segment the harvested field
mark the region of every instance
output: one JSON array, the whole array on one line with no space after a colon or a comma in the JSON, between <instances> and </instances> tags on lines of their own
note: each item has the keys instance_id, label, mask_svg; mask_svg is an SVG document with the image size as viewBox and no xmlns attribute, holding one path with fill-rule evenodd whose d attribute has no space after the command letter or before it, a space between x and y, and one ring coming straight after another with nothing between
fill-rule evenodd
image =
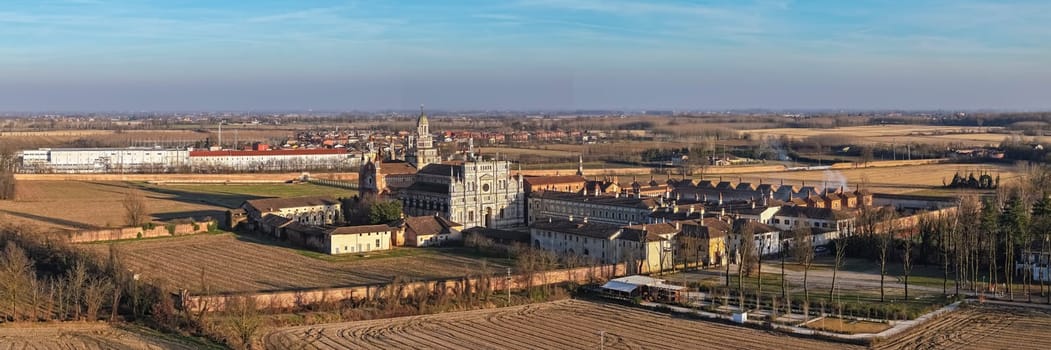
<instances>
[{"instance_id":1,"label":"harvested field","mask_svg":"<svg viewBox=\"0 0 1051 350\"><path fill-rule=\"evenodd\" d=\"M118 243L118 247L129 268L146 278L170 282L172 286L198 292L202 290L202 273L208 289L213 293L291 290L387 283L397 276L415 280L460 277L467 272L476 273L481 269L482 260L449 253L439 249L418 250L411 256L401 256L345 261L330 261L309 257L293 249L253 242L231 234L203 235ZM108 244L83 246L103 256L108 252ZM506 266L491 261L488 266L496 273Z\"/></svg>"},{"instance_id":2,"label":"harvested field","mask_svg":"<svg viewBox=\"0 0 1051 350\"><path fill-rule=\"evenodd\" d=\"M1017 176L1017 171L1014 166L986 164L982 165L966 164L932 164L926 165L830 170L762 173L756 173L739 176L744 181L758 182L762 180L768 183L783 180L788 184L800 185L802 181L806 181L807 185L821 185L824 181L830 186L837 186L841 179L846 181L849 186L854 186L867 180L868 187L872 192L887 193L908 193L942 186L944 181L949 182L957 171L966 176L971 170L976 173L981 170L1001 175L1001 183L1005 182ZM738 176L727 177L736 181Z\"/></svg>"},{"instance_id":3,"label":"harvested field","mask_svg":"<svg viewBox=\"0 0 1051 350\"><path fill-rule=\"evenodd\" d=\"M168 143L191 143L209 138L216 139L218 129L213 127L207 131L185 130L124 130L118 133L114 130L69 130L6 132L0 135L0 142L13 145L21 149L47 147L69 147L90 145L91 146L114 147L140 146L153 142ZM223 135L232 139L236 128L239 141L248 142L260 141L267 142L273 138L283 138L294 135L296 131L285 129L276 129L242 128L234 126L225 126Z\"/></svg>"},{"instance_id":4,"label":"harvested field","mask_svg":"<svg viewBox=\"0 0 1051 350\"><path fill-rule=\"evenodd\" d=\"M102 323L60 323L58 324L35 324L8 326L0 326L0 350L15 349L132 349L199 349L202 344L191 344L163 338L135 330L119 328Z\"/></svg>"},{"instance_id":5,"label":"harvested field","mask_svg":"<svg viewBox=\"0 0 1051 350\"><path fill-rule=\"evenodd\" d=\"M600 349L600 332L606 332L601 348L610 349L637 349L642 348L677 349L860 349L860 347L792 337L748 328L686 319L626 306L578 300L560 301L516 307L366 321L286 328L268 334L265 338L267 347L271 349L331 349L354 348L409 349L430 348L455 349L494 349L517 348L561 349Z\"/></svg>"},{"instance_id":6,"label":"harvested field","mask_svg":"<svg viewBox=\"0 0 1051 350\"><path fill-rule=\"evenodd\" d=\"M1051 310L1034 306L1019 307L985 304L983 305L969 305L920 326L906 335L879 344L873 349L1048 349L1051 345Z\"/></svg>"},{"instance_id":7,"label":"harvested field","mask_svg":"<svg viewBox=\"0 0 1051 350\"><path fill-rule=\"evenodd\" d=\"M39 227L45 230L67 230L125 226L124 210L121 204L128 186L121 182L42 181L41 181L20 181L17 186L16 201L0 201L0 214L11 220ZM192 216L197 217L211 216L216 219L222 216L226 208L204 202L196 198L182 197L176 195L144 191L147 210L157 219L166 219Z\"/></svg>"},{"instance_id":8,"label":"harvested field","mask_svg":"<svg viewBox=\"0 0 1051 350\"><path fill-rule=\"evenodd\" d=\"M12 220L37 226L47 230L70 230L125 226L124 210L121 204L129 184L125 182L45 181L19 181L16 191L17 201L0 201L0 214ZM222 218L227 208L237 207L243 200L267 197L284 197L313 195L352 196L354 191L310 184L259 183L255 184L195 184L147 185L143 187L147 210L155 220L164 220L189 217L201 218L205 217Z\"/></svg>"},{"instance_id":9,"label":"harvested field","mask_svg":"<svg viewBox=\"0 0 1051 350\"><path fill-rule=\"evenodd\" d=\"M955 144L967 146L974 146L997 145L1012 134L1004 133L1001 127L954 127L923 125L878 125L835 128L786 128L745 130L741 132L766 137L779 137L783 135L797 139L802 139L813 136L839 136L856 140L861 143L898 144L911 143L946 144ZM1051 137L1036 137L1039 142L1050 142ZM1033 137L1024 136L1027 141Z\"/></svg>"}]
</instances>

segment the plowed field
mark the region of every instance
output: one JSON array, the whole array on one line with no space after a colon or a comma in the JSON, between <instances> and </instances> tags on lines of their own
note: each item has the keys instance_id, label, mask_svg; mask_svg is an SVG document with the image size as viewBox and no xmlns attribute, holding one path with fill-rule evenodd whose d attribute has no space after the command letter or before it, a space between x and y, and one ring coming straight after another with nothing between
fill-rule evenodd
<instances>
[{"instance_id":1,"label":"plowed field","mask_svg":"<svg viewBox=\"0 0 1051 350\"><path fill-rule=\"evenodd\" d=\"M401 256L349 261L326 261L301 255L292 249L240 240L234 235L200 235L163 239L128 242L119 245L124 262L142 278L165 280L175 287L197 292L202 290L202 276L209 291L217 292L275 291L297 289L350 286L390 282L396 276L416 280L459 277L480 271L481 260L432 250L412 256ZM100 244L84 246L105 257L109 246ZM490 262L489 267L495 272L502 271L505 266Z\"/></svg>"},{"instance_id":2,"label":"plowed field","mask_svg":"<svg viewBox=\"0 0 1051 350\"><path fill-rule=\"evenodd\" d=\"M0 327L0 350L27 349L47 350L52 349L83 349L87 350L100 349L193 349L197 347L130 331L116 328L99 322L98 324L75 324L8 326Z\"/></svg>"},{"instance_id":3,"label":"plowed field","mask_svg":"<svg viewBox=\"0 0 1051 350\"><path fill-rule=\"evenodd\" d=\"M962 308L923 325L908 334L877 345L874 349L901 349L1051 349L1051 310L1042 309L1000 306L987 304Z\"/></svg>"},{"instance_id":4,"label":"plowed field","mask_svg":"<svg viewBox=\"0 0 1051 350\"><path fill-rule=\"evenodd\" d=\"M665 314L625 306L576 300L567 300L517 307L324 325L287 328L270 333L266 339L268 349L343 349L347 348L398 349L600 349L600 332L605 332L602 348L610 349L860 349L860 347L792 337L753 329L673 317Z\"/></svg>"}]
</instances>

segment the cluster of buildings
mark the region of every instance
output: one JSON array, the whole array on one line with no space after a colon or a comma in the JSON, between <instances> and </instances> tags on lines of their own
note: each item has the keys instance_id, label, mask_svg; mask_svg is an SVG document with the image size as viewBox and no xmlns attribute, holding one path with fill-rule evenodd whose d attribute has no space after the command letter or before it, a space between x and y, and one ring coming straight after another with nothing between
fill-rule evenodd
<instances>
[{"instance_id":1,"label":"cluster of buildings","mask_svg":"<svg viewBox=\"0 0 1051 350\"><path fill-rule=\"evenodd\" d=\"M700 266L722 265L740 256L741 239L749 233L761 255L777 254L792 244L791 232L805 227L814 245L823 245L838 237L855 234L863 207L898 211L905 218L953 210L953 202L936 197L873 194L861 188L803 186L735 181L700 181L679 179L620 182L619 177L586 178L581 161L575 175L524 177L512 162L479 157L472 148L444 157L436 150L426 114L421 113L403 153L367 151L362 155L358 186L363 196L381 197L401 201L405 218L385 225L344 226L339 201L311 198L250 200L231 216L246 222L249 228L295 242L330 254L359 253L399 246L431 246L461 240L465 231L506 244L517 243L599 263L625 263L633 274L657 271L681 264Z\"/></svg>"}]
</instances>

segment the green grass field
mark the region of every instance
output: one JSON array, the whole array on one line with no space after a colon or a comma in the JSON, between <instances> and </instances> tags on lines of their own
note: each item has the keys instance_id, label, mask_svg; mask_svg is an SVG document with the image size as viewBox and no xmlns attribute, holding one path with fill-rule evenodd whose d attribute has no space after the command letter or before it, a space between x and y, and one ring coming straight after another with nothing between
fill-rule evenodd
<instances>
[{"instance_id":1,"label":"green grass field","mask_svg":"<svg viewBox=\"0 0 1051 350\"><path fill-rule=\"evenodd\" d=\"M155 192L191 196L205 202L229 208L238 207L244 200L270 197L328 196L335 198L356 196L357 191L305 183L290 184L284 183L260 183L258 184L168 184L162 185L146 184L142 185L144 189Z\"/></svg>"}]
</instances>

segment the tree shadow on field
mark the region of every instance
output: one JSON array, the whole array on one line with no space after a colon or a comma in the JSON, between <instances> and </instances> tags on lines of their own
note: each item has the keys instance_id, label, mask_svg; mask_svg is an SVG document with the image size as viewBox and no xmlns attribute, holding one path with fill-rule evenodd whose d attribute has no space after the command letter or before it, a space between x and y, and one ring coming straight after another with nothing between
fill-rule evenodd
<instances>
[{"instance_id":1,"label":"tree shadow on field","mask_svg":"<svg viewBox=\"0 0 1051 350\"><path fill-rule=\"evenodd\" d=\"M43 216L32 214L0 209L0 212L10 215L32 220L44 222L62 226L72 227L78 229L97 229L101 227L80 222L52 217Z\"/></svg>"},{"instance_id":2,"label":"tree shadow on field","mask_svg":"<svg viewBox=\"0 0 1051 350\"><path fill-rule=\"evenodd\" d=\"M244 201L252 199L269 198L271 197L237 194L229 194L207 193L195 192L152 186L154 187L141 187L145 191L167 195L171 197L147 196L152 199L165 200L172 200L185 203L198 204L204 204L228 208L238 208Z\"/></svg>"},{"instance_id":3,"label":"tree shadow on field","mask_svg":"<svg viewBox=\"0 0 1051 350\"><path fill-rule=\"evenodd\" d=\"M166 221L178 219L192 218L196 221L201 221L207 217L220 222L224 220L226 212L221 210L199 210L197 211L165 212L166 213L153 213L152 216L156 221Z\"/></svg>"}]
</instances>

